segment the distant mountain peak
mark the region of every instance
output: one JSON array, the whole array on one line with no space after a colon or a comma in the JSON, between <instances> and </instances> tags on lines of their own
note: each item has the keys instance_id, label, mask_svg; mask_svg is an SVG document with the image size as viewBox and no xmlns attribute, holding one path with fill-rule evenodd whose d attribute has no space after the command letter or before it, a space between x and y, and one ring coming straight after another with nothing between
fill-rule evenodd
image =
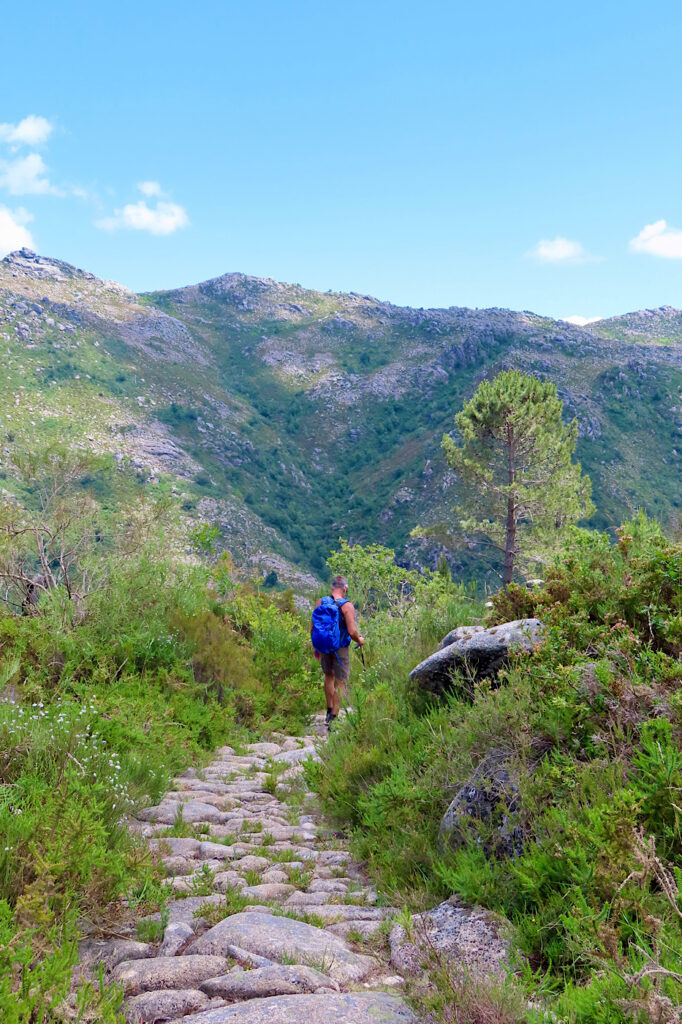
<instances>
[{"instance_id":1,"label":"distant mountain peak","mask_svg":"<svg viewBox=\"0 0 682 1024\"><path fill-rule=\"evenodd\" d=\"M39 255L31 249L25 247L7 254L1 262L6 267L16 276L23 276L38 280L50 279L60 281L78 277L90 281L98 280L95 275L83 270L63 261Z\"/></svg>"}]
</instances>

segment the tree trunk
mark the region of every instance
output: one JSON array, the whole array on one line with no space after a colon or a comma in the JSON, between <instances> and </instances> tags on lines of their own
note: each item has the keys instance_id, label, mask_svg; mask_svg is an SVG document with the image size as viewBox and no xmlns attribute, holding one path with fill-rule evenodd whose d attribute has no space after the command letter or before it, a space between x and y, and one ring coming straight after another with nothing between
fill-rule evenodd
<instances>
[{"instance_id":1,"label":"tree trunk","mask_svg":"<svg viewBox=\"0 0 682 1024\"><path fill-rule=\"evenodd\" d=\"M508 483L510 488L508 496L506 530L504 567L503 572L503 585L505 590L513 578L516 550L516 502L513 488L515 481L515 444L513 424L507 424Z\"/></svg>"},{"instance_id":2,"label":"tree trunk","mask_svg":"<svg viewBox=\"0 0 682 1024\"><path fill-rule=\"evenodd\" d=\"M504 590L512 582L514 570L515 558L516 521L515 518L515 504L512 494L508 499L505 551L503 578Z\"/></svg>"}]
</instances>

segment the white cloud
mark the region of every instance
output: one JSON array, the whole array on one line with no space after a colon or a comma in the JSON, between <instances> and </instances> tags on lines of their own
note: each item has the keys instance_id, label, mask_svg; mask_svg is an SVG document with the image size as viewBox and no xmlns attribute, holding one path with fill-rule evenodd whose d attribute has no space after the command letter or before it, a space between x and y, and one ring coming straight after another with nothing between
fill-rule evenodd
<instances>
[{"instance_id":1,"label":"white cloud","mask_svg":"<svg viewBox=\"0 0 682 1024\"><path fill-rule=\"evenodd\" d=\"M592 262L598 259L587 252L580 242L570 240L558 235L553 239L542 239L525 255L543 264L567 265Z\"/></svg>"},{"instance_id":2,"label":"white cloud","mask_svg":"<svg viewBox=\"0 0 682 1024\"><path fill-rule=\"evenodd\" d=\"M159 183L155 181L144 181L137 184L137 189L148 197L160 197L164 194Z\"/></svg>"},{"instance_id":3,"label":"white cloud","mask_svg":"<svg viewBox=\"0 0 682 1024\"><path fill-rule=\"evenodd\" d=\"M599 321L601 317L586 317L579 315L573 315L561 318L563 321L579 326L585 326L591 323Z\"/></svg>"},{"instance_id":4,"label":"white cloud","mask_svg":"<svg viewBox=\"0 0 682 1024\"><path fill-rule=\"evenodd\" d=\"M9 161L0 161L0 186L6 189L12 195L61 194L59 190L52 185L46 175L47 168L41 156L36 153L31 153L26 156Z\"/></svg>"},{"instance_id":5,"label":"white cloud","mask_svg":"<svg viewBox=\"0 0 682 1024\"><path fill-rule=\"evenodd\" d=\"M34 243L31 235L25 225L33 218L25 209L19 208L13 211L5 207L0 206L0 257L10 252L23 247L33 248Z\"/></svg>"},{"instance_id":6,"label":"white cloud","mask_svg":"<svg viewBox=\"0 0 682 1024\"><path fill-rule=\"evenodd\" d=\"M630 251L645 253L667 259L682 259L682 230L671 227L662 219L644 227L640 233L629 242Z\"/></svg>"},{"instance_id":7,"label":"white cloud","mask_svg":"<svg viewBox=\"0 0 682 1024\"><path fill-rule=\"evenodd\" d=\"M189 224L189 218L184 208L178 204L167 201L159 201L153 206L149 206L146 201L140 200L135 203L126 204L123 208L115 210L113 215L95 221L95 226L103 230L111 231L119 229L126 229L146 231L155 235L169 235Z\"/></svg>"},{"instance_id":8,"label":"white cloud","mask_svg":"<svg viewBox=\"0 0 682 1024\"><path fill-rule=\"evenodd\" d=\"M23 145L36 146L46 142L53 130L53 125L43 116L29 115L16 124L6 123L0 123L0 142L4 142L14 146Z\"/></svg>"}]
</instances>

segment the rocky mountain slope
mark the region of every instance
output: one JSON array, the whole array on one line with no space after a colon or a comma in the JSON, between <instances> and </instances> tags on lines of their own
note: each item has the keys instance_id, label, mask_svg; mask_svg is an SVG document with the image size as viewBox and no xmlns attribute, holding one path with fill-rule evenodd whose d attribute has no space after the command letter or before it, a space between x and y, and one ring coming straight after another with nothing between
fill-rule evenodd
<instances>
[{"instance_id":1,"label":"rocky mountain slope","mask_svg":"<svg viewBox=\"0 0 682 1024\"><path fill-rule=\"evenodd\" d=\"M568 414L580 422L579 456L593 480L597 527L613 526L636 505L675 524L679 515L682 438L682 312L667 307L617 317L581 328L525 312L457 308L429 310L398 307L363 295L324 293L235 273L169 292L137 295L62 262L21 250L0 261L0 339L5 351L2 426L6 443L34 447L58 438L130 461L148 485L175 489L189 515L219 524L224 542L238 561L302 586L310 585L338 537L387 542L409 558L434 557L407 540L412 526L447 515L456 499L456 483L440 455L440 437L481 379L511 366L555 381ZM474 554L456 554L462 573L474 570ZM5 474L4 487L12 492L11 472Z\"/></svg>"}]
</instances>

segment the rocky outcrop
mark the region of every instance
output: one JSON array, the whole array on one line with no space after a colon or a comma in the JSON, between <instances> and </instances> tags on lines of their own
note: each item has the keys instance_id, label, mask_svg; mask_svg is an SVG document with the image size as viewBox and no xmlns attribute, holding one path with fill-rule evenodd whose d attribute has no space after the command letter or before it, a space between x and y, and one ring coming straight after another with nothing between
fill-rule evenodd
<instances>
[{"instance_id":1,"label":"rocky outcrop","mask_svg":"<svg viewBox=\"0 0 682 1024\"><path fill-rule=\"evenodd\" d=\"M527 313L501 309L410 309L358 294L325 293L236 273L182 289L139 296L70 264L23 249L0 260L0 337L7 367L4 398L20 436L32 436L43 421L76 448L111 455L122 468L131 464L150 493L166 473L188 518L217 525L222 533L215 546L229 549L237 565L269 574L301 591L318 589L305 570L323 571L320 556L330 543L328 516L311 513L333 501L335 536L361 536L372 523L378 542L390 535L400 562L417 567L438 554L433 541L406 541L417 519L426 526L441 522L459 498L460 483L441 459L423 465L436 452L453 377L469 396L481 378L511 367L556 381L568 415L579 419L581 456L599 494L609 495L609 517L639 502L620 470L624 458L650 464L662 519L675 514L682 425L676 376L682 342L682 313L669 309L646 311L583 328ZM449 558L456 573L475 575L480 565L471 541Z\"/></svg>"},{"instance_id":2,"label":"rocky outcrop","mask_svg":"<svg viewBox=\"0 0 682 1024\"><path fill-rule=\"evenodd\" d=\"M509 952L508 924L483 909L462 907L454 897L430 911L412 917L408 929L396 922L390 933L391 963L403 975L418 975L440 959L459 970L465 970L478 977L491 975L501 978L505 976Z\"/></svg>"},{"instance_id":3,"label":"rocky outcrop","mask_svg":"<svg viewBox=\"0 0 682 1024\"><path fill-rule=\"evenodd\" d=\"M516 819L519 803L518 784L508 764L508 755L503 751L493 751L485 757L471 777L460 789L450 804L442 819L438 839L440 846L457 850L472 838L472 824L477 823L483 824L488 835L482 842L487 856L519 856L522 851L522 830Z\"/></svg>"},{"instance_id":4,"label":"rocky outcrop","mask_svg":"<svg viewBox=\"0 0 682 1024\"><path fill-rule=\"evenodd\" d=\"M470 679L493 678L508 661L511 652L516 651L532 652L541 639L544 626L538 619L520 619L486 629L480 626L458 627L449 633L441 643L440 649L413 669L409 677L422 688L438 695L452 689L454 673L460 672Z\"/></svg>"}]
</instances>

